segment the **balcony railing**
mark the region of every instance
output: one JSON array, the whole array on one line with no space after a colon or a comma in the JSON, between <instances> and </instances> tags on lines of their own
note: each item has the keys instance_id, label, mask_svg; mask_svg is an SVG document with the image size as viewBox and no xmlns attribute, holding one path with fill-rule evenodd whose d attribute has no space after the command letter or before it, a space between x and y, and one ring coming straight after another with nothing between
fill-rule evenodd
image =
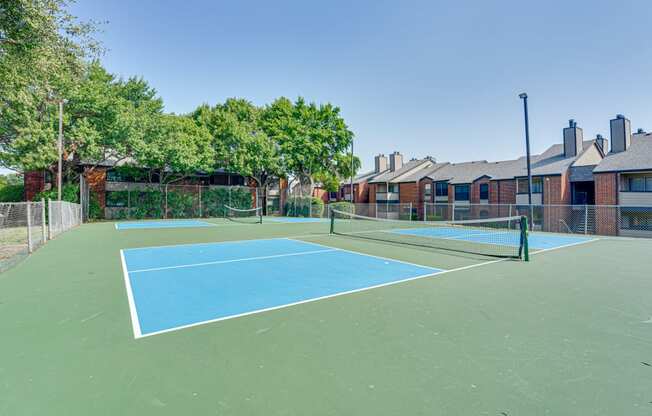
<instances>
[{"instance_id":1,"label":"balcony railing","mask_svg":"<svg viewBox=\"0 0 652 416\"><path fill-rule=\"evenodd\" d=\"M398 192L377 192L376 195L376 200L379 201L399 201L400 197Z\"/></svg>"}]
</instances>

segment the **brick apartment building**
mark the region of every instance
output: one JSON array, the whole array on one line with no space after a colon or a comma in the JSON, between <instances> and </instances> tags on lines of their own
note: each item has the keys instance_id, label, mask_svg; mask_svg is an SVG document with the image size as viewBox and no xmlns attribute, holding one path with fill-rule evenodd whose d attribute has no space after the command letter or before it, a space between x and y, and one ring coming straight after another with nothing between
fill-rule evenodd
<instances>
[{"instance_id":1,"label":"brick apartment building","mask_svg":"<svg viewBox=\"0 0 652 416\"><path fill-rule=\"evenodd\" d=\"M612 210L608 219L603 213L596 218L597 231L620 229L621 235L638 235L637 230L652 231L652 134L640 130L632 135L630 121L620 114L610 122L610 145L601 135L585 141L582 129L572 119L562 131L560 143L554 144L540 154L531 156L532 182L532 203L536 205L555 205L539 213L548 216L548 224L556 224L558 219L567 218L574 205L621 205L620 211ZM385 155L375 156L375 170L355 179L356 202L375 204L412 204L414 213L418 218L423 218L423 202L455 204L458 210L466 205L475 210L482 204L494 204L528 205L527 165L525 157L497 162L477 161L458 163L436 163L433 158L414 159L404 164L402 154L395 152L389 157L389 167ZM341 192L348 192L348 185L344 184ZM470 216L477 217L479 213L470 211ZM494 217L496 212L492 211L486 214Z\"/></svg>"}]
</instances>

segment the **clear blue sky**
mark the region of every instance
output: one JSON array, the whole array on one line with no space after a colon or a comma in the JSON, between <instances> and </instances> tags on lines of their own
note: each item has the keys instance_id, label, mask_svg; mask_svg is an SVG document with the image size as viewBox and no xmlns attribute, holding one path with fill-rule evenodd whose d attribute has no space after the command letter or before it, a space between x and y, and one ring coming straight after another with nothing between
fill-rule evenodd
<instances>
[{"instance_id":1,"label":"clear blue sky","mask_svg":"<svg viewBox=\"0 0 652 416\"><path fill-rule=\"evenodd\" d=\"M336 103L356 136L356 151L366 169L372 167L374 153L399 150L408 158L430 155L446 161L510 159L524 153L521 101L516 96L522 91L529 93L533 152L538 152L561 140L561 129L574 117L589 138L599 132L608 138L608 120L620 112L630 117L634 128L652 129L652 35L649 25L652 20L652 1L631 1L439 1L283 1L137 0L80 0L71 11L83 19L108 20L100 37L109 50L103 61L109 70L122 76L141 75L162 95L168 111L184 114L203 102L213 104L229 97L243 97L261 105L281 96Z\"/></svg>"}]
</instances>

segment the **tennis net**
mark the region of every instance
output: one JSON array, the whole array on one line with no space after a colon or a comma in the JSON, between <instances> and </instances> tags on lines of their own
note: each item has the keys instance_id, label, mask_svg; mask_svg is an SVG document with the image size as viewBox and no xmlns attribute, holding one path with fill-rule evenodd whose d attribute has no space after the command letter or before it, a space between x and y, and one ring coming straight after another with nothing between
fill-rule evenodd
<instances>
[{"instance_id":1,"label":"tennis net","mask_svg":"<svg viewBox=\"0 0 652 416\"><path fill-rule=\"evenodd\" d=\"M225 218L235 222L248 223L262 223L262 207L247 209L242 209L231 207L225 204Z\"/></svg>"},{"instance_id":2,"label":"tennis net","mask_svg":"<svg viewBox=\"0 0 652 416\"><path fill-rule=\"evenodd\" d=\"M446 221L428 222L385 219L368 217L341 211L331 210L331 233L364 239L370 239L385 242L411 245L467 253L496 257L527 258L527 222L520 216L476 220L458 221Z\"/></svg>"}]
</instances>

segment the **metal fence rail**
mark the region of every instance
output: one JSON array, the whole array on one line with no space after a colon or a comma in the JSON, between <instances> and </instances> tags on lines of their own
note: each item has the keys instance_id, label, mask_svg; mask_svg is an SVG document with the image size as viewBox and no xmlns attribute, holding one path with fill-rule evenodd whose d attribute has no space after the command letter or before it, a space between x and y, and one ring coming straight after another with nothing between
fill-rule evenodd
<instances>
[{"instance_id":1,"label":"metal fence rail","mask_svg":"<svg viewBox=\"0 0 652 416\"><path fill-rule=\"evenodd\" d=\"M532 231L539 231L594 235L640 237L652 238L652 206L585 205L533 205L530 221ZM437 203L424 203L422 219L431 221L477 219L518 215L530 216L530 210L528 205L511 204L459 204Z\"/></svg>"}]
</instances>

